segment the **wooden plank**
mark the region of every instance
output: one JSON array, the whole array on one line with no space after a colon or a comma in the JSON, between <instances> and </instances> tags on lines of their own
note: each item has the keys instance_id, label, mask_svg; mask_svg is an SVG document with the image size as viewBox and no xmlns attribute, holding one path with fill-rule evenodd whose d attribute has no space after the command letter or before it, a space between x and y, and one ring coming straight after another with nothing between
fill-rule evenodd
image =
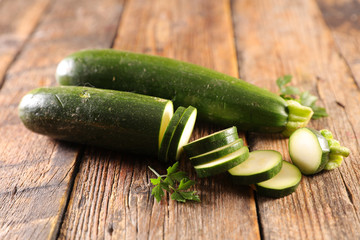
<instances>
[{"instance_id":1,"label":"wooden plank","mask_svg":"<svg viewBox=\"0 0 360 240\"><path fill-rule=\"evenodd\" d=\"M358 85L360 85L360 38L360 2L358 1L343 0L339 1L329 0L317 0L321 11L324 17L325 22L330 28L334 38L335 43L345 61L346 61L349 67L352 74Z\"/></svg>"},{"instance_id":2,"label":"wooden plank","mask_svg":"<svg viewBox=\"0 0 360 240\"><path fill-rule=\"evenodd\" d=\"M240 77L276 92L275 82L276 78L285 74L292 74L294 78L294 84L305 90L309 90L320 98L319 103L326 107L331 117L311 122L311 126L317 129L327 128L333 131L336 138L351 149L352 153L338 169L309 177L304 177L297 192L285 198L274 200L258 196L259 215L264 239L356 239L360 238L359 207L359 189L358 184L360 176L359 165L357 159L359 152L360 122L358 118L360 111L359 105L360 93L346 63L337 50L332 35L322 19L322 15L314 1L284 1L280 0L264 1L234 1L233 8L233 16L238 55L240 60ZM253 149L262 149L269 148L278 150L282 153L286 160L290 160L287 151L287 140L274 135L267 136L251 135L249 143Z\"/></svg>"},{"instance_id":3,"label":"wooden plank","mask_svg":"<svg viewBox=\"0 0 360 240\"><path fill-rule=\"evenodd\" d=\"M76 168L79 149L79 145L63 143L29 132L21 123L17 115L17 106L22 96L31 89L41 86L55 85L54 73L57 63L70 52L81 48L100 47L106 47L110 46L116 33L118 19L121 13L122 5L120 1L102 1L100 5L99 1L75 1L68 0L54 2L31 37L6 73L5 83L0 92L0 182L0 239L39 239L56 238L76 172ZM96 8L91 7L96 4Z\"/></svg>"},{"instance_id":4,"label":"wooden plank","mask_svg":"<svg viewBox=\"0 0 360 240\"><path fill-rule=\"evenodd\" d=\"M150 177L154 177L147 168L148 164L160 172L166 172L167 167L149 158L137 157L113 153L99 153L95 151L87 151L82 162L61 233L61 238L78 238L82 239L101 238L134 239L256 239L260 237L253 192L247 187L236 187L224 176L206 179L196 179L198 183L196 188L203 202L199 204L194 203L182 204L166 199L160 203L155 202L151 194ZM220 1L216 0L206 1L181 0L173 1L161 0L154 2L139 0L131 0L126 3L114 48L159 55L196 63L237 77L236 51L234 45L229 1ZM217 130L219 128L198 124L192 137L196 138ZM189 172L192 178L196 178L193 170L185 158L181 158L180 168Z\"/></svg>"},{"instance_id":5,"label":"wooden plank","mask_svg":"<svg viewBox=\"0 0 360 240\"><path fill-rule=\"evenodd\" d=\"M43 15L43 13L48 7L50 0L36 0L32 1L12 0L3 0L0 4L0 87L2 86L6 71L12 63L26 41L34 30Z\"/></svg>"}]
</instances>

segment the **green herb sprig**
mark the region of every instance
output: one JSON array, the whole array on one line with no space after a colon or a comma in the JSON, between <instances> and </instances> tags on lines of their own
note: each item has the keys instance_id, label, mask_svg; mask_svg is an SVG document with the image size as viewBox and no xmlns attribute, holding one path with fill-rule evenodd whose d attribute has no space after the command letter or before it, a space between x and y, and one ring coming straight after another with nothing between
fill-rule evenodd
<instances>
[{"instance_id":1,"label":"green herb sprig","mask_svg":"<svg viewBox=\"0 0 360 240\"><path fill-rule=\"evenodd\" d=\"M323 117L327 117L328 115L325 108L316 105L317 97L313 95L311 95L309 91L302 92L297 88L293 86L285 86L290 83L292 79L292 75L286 75L282 77L281 77L276 80L277 86L279 87L280 91L280 96L285 99L288 100L294 100L305 106L312 108L312 109L314 113L312 117L312 119L318 119Z\"/></svg>"},{"instance_id":2,"label":"green herb sprig","mask_svg":"<svg viewBox=\"0 0 360 240\"><path fill-rule=\"evenodd\" d=\"M154 169L149 166L149 168L158 178L150 178L151 183L155 186L152 190L151 194L153 195L159 203L165 194L164 190L171 193L170 198L179 202L185 202L188 200L200 202L200 199L196 192L187 190L197 182L189 179L187 173L182 171L178 171L179 162L176 162L174 165L167 168L167 175L161 175L154 170Z\"/></svg>"}]
</instances>

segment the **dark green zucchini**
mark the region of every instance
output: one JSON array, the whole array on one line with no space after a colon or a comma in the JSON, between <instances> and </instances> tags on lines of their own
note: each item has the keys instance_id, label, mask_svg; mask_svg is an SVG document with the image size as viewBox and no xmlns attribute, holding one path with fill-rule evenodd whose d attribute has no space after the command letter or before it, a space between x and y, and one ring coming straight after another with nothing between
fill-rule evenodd
<instances>
[{"instance_id":1,"label":"dark green zucchini","mask_svg":"<svg viewBox=\"0 0 360 240\"><path fill-rule=\"evenodd\" d=\"M133 93L83 87L52 87L48 88L39 88L32 91L24 96L19 106L19 116L26 127L35 132L49 136L57 139L99 146L117 150L122 150L134 153L157 156L159 148L159 143L162 139L166 128L173 114L173 105L171 101L155 97L147 96Z\"/></svg>"},{"instance_id":2,"label":"dark green zucchini","mask_svg":"<svg viewBox=\"0 0 360 240\"><path fill-rule=\"evenodd\" d=\"M175 106L182 106L186 107L191 105L197 108L199 119L214 123L225 127L236 126L241 130L245 130L261 132L283 132L284 135L288 135L296 129L306 125L313 113L311 109L303 106L294 101L286 101L279 96L266 90L241 80L203 67L188 63L162 57L106 49L104 50L88 50L77 52L67 57L59 63L56 73L56 79L62 85L78 85L134 92L173 100Z\"/></svg>"}]
</instances>

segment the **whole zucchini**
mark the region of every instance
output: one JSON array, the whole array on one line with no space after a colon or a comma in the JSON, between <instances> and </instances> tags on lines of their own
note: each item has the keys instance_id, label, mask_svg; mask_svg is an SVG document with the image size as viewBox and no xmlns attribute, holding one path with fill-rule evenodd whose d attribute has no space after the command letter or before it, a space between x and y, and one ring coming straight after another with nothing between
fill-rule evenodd
<instances>
[{"instance_id":1,"label":"whole zucchini","mask_svg":"<svg viewBox=\"0 0 360 240\"><path fill-rule=\"evenodd\" d=\"M83 87L63 87L38 88L25 95L19 105L19 116L26 127L35 132L49 136L57 139L99 146L111 149L128 151L133 153L157 156L160 142L173 113L173 106L172 101L133 93Z\"/></svg>"},{"instance_id":2,"label":"whole zucchini","mask_svg":"<svg viewBox=\"0 0 360 240\"><path fill-rule=\"evenodd\" d=\"M170 99L174 102L175 106L187 106L191 105L197 108L199 119L227 127L236 126L241 130L261 132L283 132L284 135L288 135L296 129L306 125L312 116L312 110L294 101L285 101L279 96L266 90L241 80L200 66L163 57L106 49L102 50L87 50L76 52L62 60L57 67L56 76L58 82L62 85L79 85L133 92Z\"/></svg>"}]
</instances>

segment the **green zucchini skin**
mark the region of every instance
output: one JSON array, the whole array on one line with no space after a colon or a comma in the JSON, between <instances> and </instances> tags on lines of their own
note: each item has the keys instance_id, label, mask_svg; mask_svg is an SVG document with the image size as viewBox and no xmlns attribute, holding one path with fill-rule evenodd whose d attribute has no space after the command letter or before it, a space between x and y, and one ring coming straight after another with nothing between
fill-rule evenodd
<instances>
[{"instance_id":1,"label":"green zucchini skin","mask_svg":"<svg viewBox=\"0 0 360 240\"><path fill-rule=\"evenodd\" d=\"M224 146L222 146L216 149L200 155L192 157L190 159L191 164L194 166L206 163L218 158L222 157L235 151L243 147L243 140L240 138L239 138L232 143Z\"/></svg>"},{"instance_id":2,"label":"green zucchini skin","mask_svg":"<svg viewBox=\"0 0 360 240\"><path fill-rule=\"evenodd\" d=\"M186 153L189 158L197 156L216 149L223 146L227 145L233 142L238 139L239 139L237 129L234 125L233 127L228 128L211 134L197 139L196 140L191 142L184 146L184 149Z\"/></svg>"},{"instance_id":3,"label":"green zucchini skin","mask_svg":"<svg viewBox=\"0 0 360 240\"><path fill-rule=\"evenodd\" d=\"M277 95L266 90L236 78L196 65L162 57L106 49L102 50L86 50L77 52L65 58L59 63L56 74L57 81L62 85L76 85L135 92L167 99L171 99L176 107L181 106L186 107L192 105L198 109L198 119L226 127L235 126L242 130L261 132L280 132L284 130L288 121L287 102Z\"/></svg>"},{"instance_id":4,"label":"green zucchini skin","mask_svg":"<svg viewBox=\"0 0 360 240\"><path fill-rule=\"evenodd\" d=\"M83 87L63 87L38 88L25 95L19 105L19 114L20 118L26 127L34 132L46 135L56 139L98 146L116 150L123 150L129 152L146 155L157 156L158 152L159 133L161 122L165 107L170 101L163 99L133 93Z\"/></svg>"},{"instance_id":5,"label":"green zucchini skin","mask_svg":"<svg viewBox=\"0 0 360 240\"><path fill-rule=\"evenodd\" d=\"M204 167L204 165L211 163L211 162L200 165L194 166L194 168L197 174L197 176L201 178L216 175L225 172L234 167L238 165L247 159L249 155L249 150L247 146L243 146L238 150L223 157L218 159L214 159L212 162L214 162L218 162L219 160L231 155L233 157L225 162L218 163L217 165L212 166ZM238 155L234 156L234 153L239 153Z\"/></svg>"}]
</instances>

